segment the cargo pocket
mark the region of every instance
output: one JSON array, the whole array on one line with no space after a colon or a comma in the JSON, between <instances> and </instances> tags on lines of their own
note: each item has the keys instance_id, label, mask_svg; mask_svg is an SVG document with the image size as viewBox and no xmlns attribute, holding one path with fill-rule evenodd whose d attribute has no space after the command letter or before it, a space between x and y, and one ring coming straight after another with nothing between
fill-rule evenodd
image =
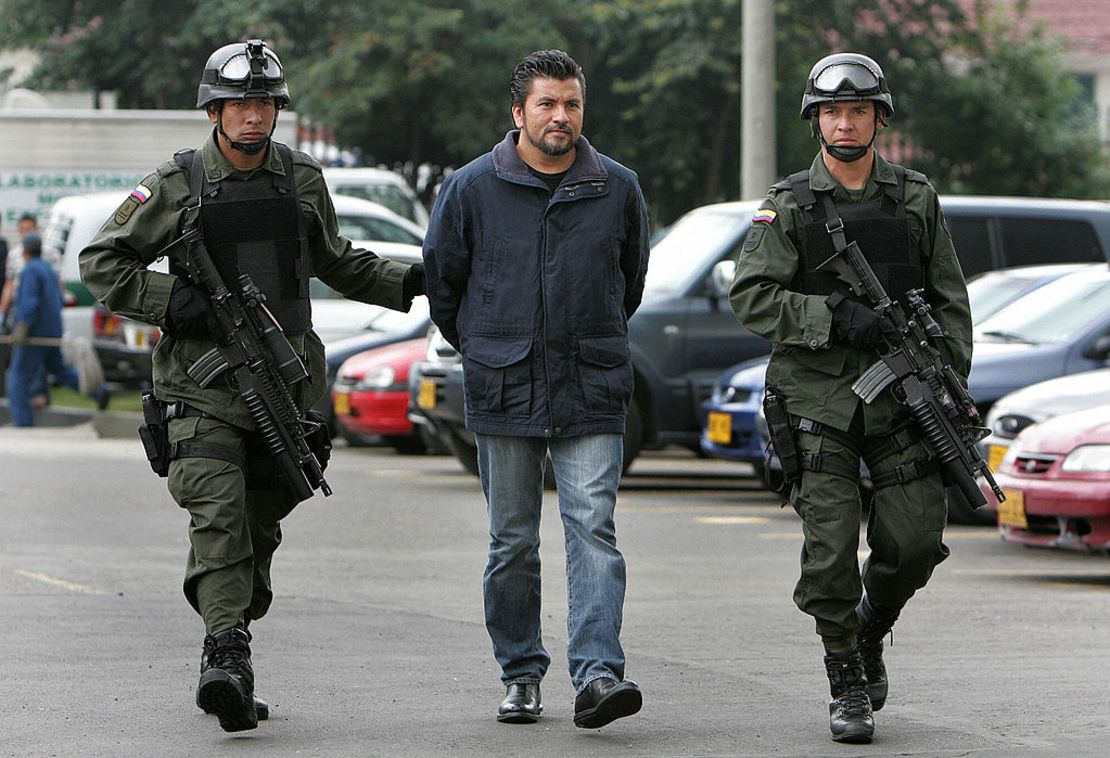
<instances>
[{"instance_id":1,"label":"cargo pocket","mask_svg":"<svg viewBox=\"0 0 1110 758\"><path fill-rule=\"evenodd\" d=\"M468 407L475 412L503 414L511 416L528 416L532 414L533 384L531 360L532 336L506 337L481 335L471 337L464 353L464 377Z\"/></svg>"},{"instance_id":2,"label":"cargo pocket","mask_svg":"<svg viewBox=\"0 0 1110 758\"><path fill-rule=\"evenodd\" d=\"M578 339L579 379L587 410L607 413L619 413L624 411L626 402L631 395L633 381L627 337L620 335L593 337L583 337Z\"/></svg>"}]
</instances>

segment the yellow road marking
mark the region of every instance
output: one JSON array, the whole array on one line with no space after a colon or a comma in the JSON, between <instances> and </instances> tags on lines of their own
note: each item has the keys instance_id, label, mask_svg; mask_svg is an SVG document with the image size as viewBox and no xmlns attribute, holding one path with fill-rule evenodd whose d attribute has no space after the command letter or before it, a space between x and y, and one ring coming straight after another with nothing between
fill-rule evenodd
<instances>
[{"instance_id":1,"label":"yellow road marking","mask_svg":"<svg viewBox=\"0 0 1110 758\"><path fill-rule=\"evenodd\" d=\"M965 568L963 569L952 569L951 573L971 575L1000 576L1016 576L1033 578L1055 576L1104 578L1110 580L1110 570L1080 570L1064 568L1024 568L1018 569L992 568L977 569Z\"/></svg>"},{"instance_id":2,"label":"yellow road marking","mask_svg":"<svg viewBox=\"0 0 1110 758\"><path fill-rule=\"evenodd\" d=\"M621 498L617 500L617 508L623 513L689 514L693 511L715 514L734 514L738 509L733 506L722 506L717 508L695 505L690 507L634 505L627 505L627 500ZM779 507L750 507L746 506L742 508L744 514L777 514L782 511Z\"/></svg>"},{"instance_id":3,"label":"yellow road marking","mask_svg":"<svg viewBox=\"0 0 1110 758\"><path fill-rule=\"evenodd\" d=\"M101 596L111 594L104 591L100 590L84 585L53 577L43 573L26 571L16 569L15 573L24 577L31 579L72 592Z\"/></svg>"},{"instance_id":4,"label":"yellow road marking","mask_svg":"<svg viewBox=\"0 0 1110 758\"><path fill-rule=\"evenodd\" d=\"M985 540L996 541L1000 540L998 532L994 530L984 528L984 529L950 532L952 531L946 531L943 536L943 541L964 541Z\"/></svg>"},{"instance_id":5,"label":"yellow road marking","mask_svg":"<svg viewBox=\"0 0 1110 758\"><path fill-rule=\"evenodd\" d=\"M694 518L697 523L708 524L760 524L769 523L770 519L758 516L703 516Z\"/></svg>"}]
</instances>

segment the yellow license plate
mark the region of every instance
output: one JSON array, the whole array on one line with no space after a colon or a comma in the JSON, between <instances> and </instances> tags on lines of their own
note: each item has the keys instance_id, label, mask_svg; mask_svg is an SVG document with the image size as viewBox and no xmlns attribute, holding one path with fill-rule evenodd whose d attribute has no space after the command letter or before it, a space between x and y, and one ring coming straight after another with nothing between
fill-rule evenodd
<instances>
[{"instance_id":1,"label":"yellow license plate","mask_svg":"<svg viewBox=\"0 0 1110 758\"><path fill-rule=\"evenodd\" d=\"M336 392L333 399L333 405L336 415L346 416L350 416L350 395L346 392Z\"/></svg>"},{"instance_id":2,"label":"yellow license plate","mask_svg":"<svg viewBox=\"0 0 1110 758\"><path fill-rule=\"evenodd\" d=\"M1006 446L998 445L990 445L988 448L988 466L991 471L997 471L1008 449Z\"/></svg>"},{"instance_id":3,"label":"yellow license plate","mask_svg":"<svg viewBox=\"0 0 1110 758\"><path fill-rule=\"evenodd\" d=\"M999 525L1011 526L1016 528L1027 529L1028 523L1024 503L1024 492L1019 490L1004 489L1003 491L1007 499L998 504L997 516Z\"/></svg>"},{"instance_id":4,"label":"yellow license plate","mask_svg":"<svg viewBox=\"0 0 1110 758\"><path fill-rule=\"evenodd\" d=\"M417 403L420 408L426 410L435 408L436 403L436 385L433 379L422 379L420 384Z\"/></svg>"},{"instance_id":5,"label":"yellow license plate","mask_svg":"<svg viewBox=\"0 0 1110 758\"><path fill-rule=\"evenodd\" d=\"M732 435L732 420L730 414L719 412L708 412L707 434L708 438L711 442L727 445L731 443Z\"/></svg>"}]
</instances>

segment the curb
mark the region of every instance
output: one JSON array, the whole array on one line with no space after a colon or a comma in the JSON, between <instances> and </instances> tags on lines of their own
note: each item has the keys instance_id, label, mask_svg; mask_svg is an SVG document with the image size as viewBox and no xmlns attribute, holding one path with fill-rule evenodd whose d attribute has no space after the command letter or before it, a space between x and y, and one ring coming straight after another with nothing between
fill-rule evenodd
<instances>
[{"instance_id":1,"label":"curb","mask_svg":"<svg viewBox=\"0 0 1110 758\"><path fill-rule=\"evenodd\" d=\"M101 412L84 409L47 406L34 411L34 419L35 427L44 428L69 428L90 423L99 438L110 439L137 438L137 427L142 424L143 418L141 414L132 412L112 411ZM11 418L7 398L0 398L0 425L11 425Z\"/></svg>"}]
</instances>

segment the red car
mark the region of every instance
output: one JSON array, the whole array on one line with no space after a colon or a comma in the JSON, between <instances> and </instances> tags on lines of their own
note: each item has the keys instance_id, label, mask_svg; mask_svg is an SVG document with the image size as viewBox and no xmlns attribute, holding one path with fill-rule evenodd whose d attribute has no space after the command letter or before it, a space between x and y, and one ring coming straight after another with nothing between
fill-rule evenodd
<instances>
[{"instance_id":1,"label":"red car","mask_svg":"<svg viewBox=\"0 0 1110 758\"><path fill-rule=\"evenodd\" d=\"M424 441L407 416L409 401L408 377L411 365L426 356L427 339L421 338L392 344L362 352L348 359L340 366L332 392L332 401L339 432L351 445L368 445L377 438L403 452L424 452Z\"/></svg>"},{"instance_id":2,"label":"red car","mask_svg":"<svg viewBox=\"0 0 1110 758\"><path fill-rule=\"evenodd\" d=\"M999 467L996 477L1008 500L995 506L1001 535L1004 540L1028 545L1103 552L1110 551L1110 404L1088 410L1058 416L1028 428L1013 442Z\"/></svg>"}]
</instances>

